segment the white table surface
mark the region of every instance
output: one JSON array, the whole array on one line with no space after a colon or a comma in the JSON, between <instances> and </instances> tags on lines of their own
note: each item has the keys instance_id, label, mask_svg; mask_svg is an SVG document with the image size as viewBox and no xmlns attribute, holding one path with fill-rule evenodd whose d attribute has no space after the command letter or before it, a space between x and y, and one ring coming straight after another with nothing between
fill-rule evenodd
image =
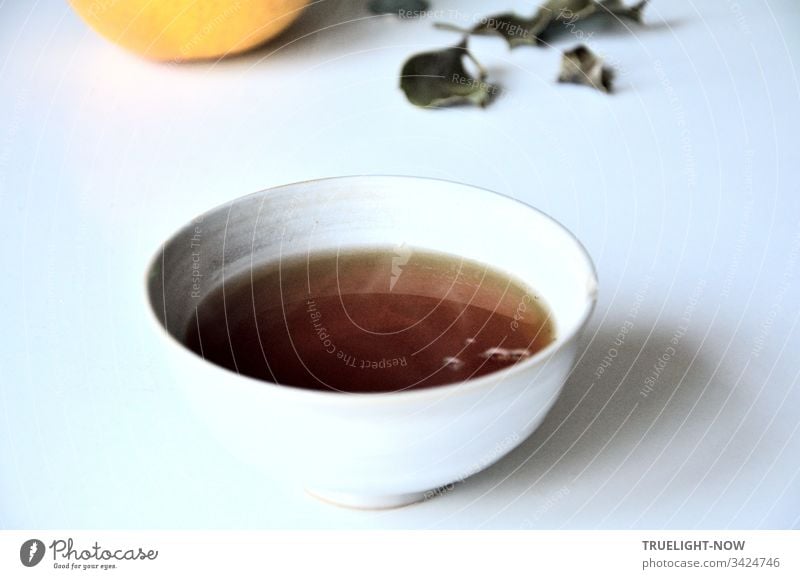
<instances>
[{"instance_id":1,"label":"white table surface","mask_svg":"<svg viewBox=\"0 0 800 579\"><path fill-rule=\"evenodd\" d=\"M214 64L171 66L140 61L93 34L64 2L0 2L0 249L5 276L0 292L0 528L798 528L800 513L800 307L800 85L797 74L800 4L794 0L748 1L653 0L646 12L647 28L612 26L589 42L619 70L618 93L608 97L587 88L554 84L560 50L576 42L567 36L550 49L520 48L510 53L497 38L475 39L473 49L505 91L491 107L428 111L410 107L397 87L400 64L412 53L457 41L427 22L368 17L361 2L325 1L311 9L281 42L241 58ZM142 281L147 262L162 240L196 214L248 192L303 179L365 173L424 175L472 183L515 196L548 212L577 233L597 262L602 290L580 362L544 425L508 457L440 498L396 511L349 511L318 502L277 474L266 475L232 457L189 410L147 317ZM511 8L529 12L533 2L432 0L436 9L461 10L465 18ZM598 378L595 372L627 319L634 324L611 367ZM646 380L676 334L678 344L648 397L641 394Z\"/></svg>"}]
</instances>

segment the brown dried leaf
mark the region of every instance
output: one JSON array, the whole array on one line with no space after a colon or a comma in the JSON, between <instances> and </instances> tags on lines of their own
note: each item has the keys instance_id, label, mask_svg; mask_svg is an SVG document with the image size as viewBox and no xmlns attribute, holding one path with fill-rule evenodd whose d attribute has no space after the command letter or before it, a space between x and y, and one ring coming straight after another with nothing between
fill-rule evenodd
<instances>
[{"instance_id":1,"label":"brown dried leaf","mask_svg":"<svg viewBox=\"0 0 800 579\"><path fill-rule=\"evenodd\" d=\"M603 65L603 60L584 45L579 45L573 49L563 53L560 73L557 82L581 84L589 86L607 93L612 91L613 70Z\"/></svg>"},{"instance_id":2,"label":"brown dried leaf","mask_svg":"<svg viewBox=\"0 0 800 579\"><path fill-rule=\"evenodd\" d=\"M437 107L460 103L470 103L484 107L498 91L497 87L486 82L486 72L467 48L467 38L457 45L442 50L417 54L407 60L402 68L400 86L411 103L421 107ZM464 57L471 60L478 69L478 78L473 77L464 66Z\"/></svg>"}]
</instances>

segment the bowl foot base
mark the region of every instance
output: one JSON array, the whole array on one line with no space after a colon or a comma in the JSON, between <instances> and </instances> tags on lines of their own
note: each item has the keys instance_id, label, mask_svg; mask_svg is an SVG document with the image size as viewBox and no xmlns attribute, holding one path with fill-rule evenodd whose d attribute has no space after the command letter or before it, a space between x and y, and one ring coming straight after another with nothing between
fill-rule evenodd
<instances>
[{"instance_id":1,"label":"bowl foot base","mask_svg":"<svg viewBox=\"0 0 800 579\"><path fill-rule=\"evenodd\" d=\"M425 491L405 494L385 495L369 495L346 493L310 488L306 488L306 492L310 495L320 500L339 506L350 508L371 510L396 508L420 502L431 496L431 492Z\"/></svg>"}]
</instances>

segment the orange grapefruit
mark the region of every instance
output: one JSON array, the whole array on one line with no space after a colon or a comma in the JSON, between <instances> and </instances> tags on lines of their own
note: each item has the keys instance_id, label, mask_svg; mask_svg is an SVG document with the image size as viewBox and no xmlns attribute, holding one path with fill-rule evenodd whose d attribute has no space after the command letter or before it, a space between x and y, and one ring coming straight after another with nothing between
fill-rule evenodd
<instances>
[{"instance_id":1,"label":"orange grapefruit","mask_svg":"<svg viewBox=\"0 0 800 579\"><path fill-rule=\"evenodd\" d=\"M309 0L70 0L71 5L90 26L106 38L138 54L151 59L180 61L216 58L245 51L256 46L277 35L295 20Z\"/></svg>"}]
</instances>

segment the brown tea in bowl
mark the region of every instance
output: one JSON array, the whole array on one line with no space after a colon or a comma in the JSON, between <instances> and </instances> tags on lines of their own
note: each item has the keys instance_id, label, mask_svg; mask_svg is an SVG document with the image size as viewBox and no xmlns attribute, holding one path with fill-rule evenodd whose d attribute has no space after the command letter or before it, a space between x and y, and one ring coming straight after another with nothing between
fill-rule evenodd
<instances>
[{"instance_id":1,"label":"brown tea in bowl","mask_svg":"<svg viewBox=\"0 0 800 579\"><path fill-rule=\"evenodd\" d=\"M251 377L300 388L358 393L392 392L456 383L497 371L530 357L556 339L551 313L538 295L515 279L489 266L452 255L401 247L313 253L259 265L227 280L200 303L187 330L185 344L209 361Z\"/></svg>"}]
</instances>

